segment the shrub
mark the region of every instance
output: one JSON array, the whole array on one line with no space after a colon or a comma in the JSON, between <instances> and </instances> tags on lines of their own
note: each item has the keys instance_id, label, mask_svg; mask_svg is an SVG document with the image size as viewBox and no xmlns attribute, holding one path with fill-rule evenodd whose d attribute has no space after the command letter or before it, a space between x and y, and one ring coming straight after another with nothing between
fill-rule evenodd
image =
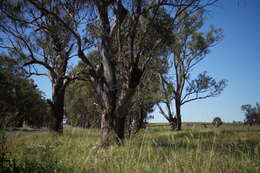
<instances>
[{"instance_id":1,"label":"shrub","mask_svg":"<svg viewBox=\"0 0 260 173\"><path fill-rule=\"evenodd\" d=\"M216 117L214 118L212 123L214 127L218 127L222 125L223 123L220 117Z\"/></svg>"}]
</instances>

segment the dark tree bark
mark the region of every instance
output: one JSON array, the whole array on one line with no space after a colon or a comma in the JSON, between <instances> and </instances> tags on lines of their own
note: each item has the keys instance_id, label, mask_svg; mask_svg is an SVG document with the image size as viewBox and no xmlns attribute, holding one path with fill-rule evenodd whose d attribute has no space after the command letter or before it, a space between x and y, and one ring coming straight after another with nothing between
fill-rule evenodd
<instances>
[{"instance_id":1,"label":"dark tree bark","mask_svg":"<svg viewBox=\"0 0 260 173\"><path fill-rule=\"evenodd\" d=\"M176 120L176 129L174 130L181 130L182 123L181 116L181 97L177 92L175 95L175 102L176 116L175 114Z\"/></svg>"},{"instance_id":2,"label":"dark tree bark","mask_svg":"<svg viewBox=\"0 0 260 173\"><path fill-rule=\"evenodd\" d=\"M121 144L125 137L126 121L126 116L120 116L116 118L115 123L117 138L117 143L120 144Z\"/></svg>"},{"instance_id":3,"label":"dark tree bark","mask_svg":"<svg viewBox=\"0 0 260 173\"><path fill-rule=\"evenodd\" d=\"M171 130L175 130L177 126L177 118L175 117L170 117L172 118L168 118L170 119L168 120L170 124L171 128Z\"/></svg>"},{"instance_id":4,"label":"dark tree bark","mask_svg":"<svg viewBox=\"0 0 260 173\"><path fill-rule=\"evenodd\" d=\"M63 85L63 81L59 81L61 82L59 84L55 83L53 85L52 101L49 101L51 109L51 115L54 119L54 121L51 128L53 130L56 132L61 133L63 133L63 128L64 110L64 102L65 90Z\"/></svg>"},{"instance_id":5,"label":"dark tree bark","mask_svg":"<svg viewBox=\"0 0 260 173\"><path fill-rule=\"evenodd\" d=\"M137 128L138 130L144 127L144 120L146 116L145 113L146 115L143 105L140 105L140 114L139 112L140 116L137 121Z\"/></svg>"}]
</instances>

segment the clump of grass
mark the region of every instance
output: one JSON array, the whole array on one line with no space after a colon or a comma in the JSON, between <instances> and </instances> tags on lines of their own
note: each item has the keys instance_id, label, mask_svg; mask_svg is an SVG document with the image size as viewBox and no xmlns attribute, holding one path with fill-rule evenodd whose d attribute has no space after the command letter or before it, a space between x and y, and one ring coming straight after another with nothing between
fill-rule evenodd
<instances>
[{"instance_id":1,"label":"clump of grass","mask_svg":"<svg viewBox=\"0 0 260 173\"><path fill-rule=\"evenodd\" d=\"M123 146L119 146L113 145L105 149L92 149L99 141L99 130L95 129L70 128L65 128L64 135L60 136L49 132L27 136L23 136L12 138L7 141L9 150L11 153L10 158L16 160L16 167L22 172L73 172L86 173L90 172L105 173L133 172L140 173L147 172L151 173L164 172L214 172L258 172L260 159L260 144L254 138L260 137L260 133L246 133L247 136L254 135L253 139L248 136L247 140L243 140L244 133L232 133L232 132L213 129L203 129L184 130L180 132L176 132L160 127L156 128L154 127L143 130L136 135L126 139Z\"/></svg>"}]
</instances>

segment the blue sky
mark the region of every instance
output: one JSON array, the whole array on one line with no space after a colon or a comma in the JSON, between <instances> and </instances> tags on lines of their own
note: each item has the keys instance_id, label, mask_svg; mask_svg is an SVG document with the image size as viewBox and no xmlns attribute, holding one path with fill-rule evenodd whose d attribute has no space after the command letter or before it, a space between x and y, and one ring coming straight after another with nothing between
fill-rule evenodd
<instances>
[{"instance_id":1,"label":"blue sky","mask_svg":"<svg viewBox=\"0 0 260 173\"><path fill-rule=\"evenodd\" d=\"M255 104L256 102L260 102L260 10L260 0L223 0L215 6L210 8L206 25L213 25L224 30L224 38L218 45L211 49L211 53L207 56L205 60L198 65L196 71L201 72L206 70L218 80L224 78L228 80L228 86L220 96L194 102L188 103L182 107L182 113L183 121L211 121L215 116L219 116L224 122L241 121L245 118L240 108L244 104ZM50 98L51 94L51 86L48 78L38 77L33 77L41 90L45 92L46 97ZM155 116L152 122L167 122L156 110L151 114Z\"/></svg>"}]
</instances>

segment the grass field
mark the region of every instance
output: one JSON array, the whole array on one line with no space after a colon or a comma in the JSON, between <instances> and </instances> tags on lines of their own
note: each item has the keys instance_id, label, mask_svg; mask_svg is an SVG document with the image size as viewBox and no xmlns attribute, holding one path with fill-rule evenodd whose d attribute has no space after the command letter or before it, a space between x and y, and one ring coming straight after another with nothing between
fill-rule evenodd
<instances>
[{"instance_id":1,"label":"grass field","mask_svg":"<svg viewBox=\"0 0 260 173\"><path fill-rule=\"evenodd\" d=\"M148 127L136 135L126 140L123 146L111 146L105 149L95 148L99 141L99 130L96 129L66 128L63 136L59 136L50 132L46 132L16 137L11 137L6 140L2 139L0 148L1 152L0 159L1 172L52 172L113 173L167 173L178 172L210 173L221 172L225 173L252 172L260 172L260 126L249 127L241 125L225 124L219 128L206 128L197 123L187 123L183 125L183 130L179 132L170 131L168 126L156 126L159 124L149 124Z\"/></svg>"}]
</instances>

